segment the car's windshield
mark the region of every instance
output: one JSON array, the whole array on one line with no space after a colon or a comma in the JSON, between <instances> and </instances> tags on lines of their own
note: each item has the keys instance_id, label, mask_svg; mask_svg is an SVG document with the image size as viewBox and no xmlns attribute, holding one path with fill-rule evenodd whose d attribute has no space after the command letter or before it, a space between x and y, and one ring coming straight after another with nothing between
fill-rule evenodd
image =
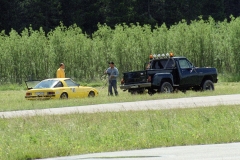
<instances>
[{"instance_id":1,"label":"car's windshield","mask_svg":"<svg viewBox=\"0 0 240 160\"><path fill-rule=\"evenodd\" d=\"M60 81L58 80L46 80L42 81L39 83L34 87L33 86L34 89L45 88L52 88Z\"/></svg>"}]
</instances>

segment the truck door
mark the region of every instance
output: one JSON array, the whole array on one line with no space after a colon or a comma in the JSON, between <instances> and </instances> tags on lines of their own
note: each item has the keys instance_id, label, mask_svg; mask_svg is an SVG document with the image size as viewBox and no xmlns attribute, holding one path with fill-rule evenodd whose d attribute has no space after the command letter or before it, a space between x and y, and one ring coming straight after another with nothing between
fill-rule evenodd
<instances>
[{"instance_id":1,"label":"truck door","mask_svg":"<svg viewBox=\"0 0 240 160\"><path fill-rule=\"evenodd\" d=\"M180 80L180 85L184 86L188 86L190 87L196 85L194 84L198 84L198 75L191 62L190 63L187 59L181 58L183 59L179 59L178 64L179 62L179 66Z\"/></svg>"}]
</instances>

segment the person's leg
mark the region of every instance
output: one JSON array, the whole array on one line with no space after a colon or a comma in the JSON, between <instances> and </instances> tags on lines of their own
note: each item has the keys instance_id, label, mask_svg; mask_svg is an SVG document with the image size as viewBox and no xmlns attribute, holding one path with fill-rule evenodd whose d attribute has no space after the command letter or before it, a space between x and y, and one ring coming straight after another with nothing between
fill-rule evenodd
<instances>
[{"instance_id":1,"label":"person's leg","mask_svg":"<svg viewBox=\"0 0 240 160\"><path fill-rule=\"evenodd\" d=\"M112 95L111 96L113 95L112 88L112 80L109 81L108 91L108 95Z\"/></svg>"},{"instance_id":2,"label":"person's leg","mask_svg":"<svg viewBox=\"0 0 240 160\"><path fill-rule=\"evenodd\" d=\"M118 95L117 86L117 81L115 79L112 83L113 88L116 96Z\"/></svg>"}]
</instances>

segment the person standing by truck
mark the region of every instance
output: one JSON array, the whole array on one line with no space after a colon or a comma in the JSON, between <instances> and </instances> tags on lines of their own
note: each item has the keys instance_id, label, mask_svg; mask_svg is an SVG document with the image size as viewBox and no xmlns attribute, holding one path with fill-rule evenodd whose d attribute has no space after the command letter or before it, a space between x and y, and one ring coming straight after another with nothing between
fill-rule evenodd
<instances>
[{"instance_id":1,"label":"person standing by truck","mask_svg":"<svg viewBox=\"0 0 240 160\"><path fill-rule=\"evenodd\" d=\"M108 95L113 96L113 94L112 87L114 90L115 96L118 96L117 85L117 78L119 74L118 69L114 66L114 62L110 62L109 64L109 68L105 71L105 74L108 74L108 84L109 82L108 89Z\"/></svg>"}]
</instances>

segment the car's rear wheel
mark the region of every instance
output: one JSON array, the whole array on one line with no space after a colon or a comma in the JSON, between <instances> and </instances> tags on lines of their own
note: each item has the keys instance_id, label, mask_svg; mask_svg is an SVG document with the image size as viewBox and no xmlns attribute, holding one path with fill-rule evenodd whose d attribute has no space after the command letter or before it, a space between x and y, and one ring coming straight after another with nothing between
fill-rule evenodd
<instances>
[{"instance_id":1,"label":"car's rear wheel","mask_svg":"<svg viewBox=\"0 0 240 160\"><path fill-rule=\"evenodd\" d=\"M173 88L171 84L169 82L166 82L162 83L162 84L160 88L160 92L163 93L172 93L173 92Z\"/></svg>"},{"instance_id":2,"label":"car's rear wheel","mask_svg":"<svg viewBox=\"0 0 240 160\"><path fill-rule=\"evenodd\" d=\"M65 92L61 94L60 98L63 99L68 99L68 97L67 92L66 94Z\"/></svg>"},{"instance_id":3,"label":"car's rear wheel","mask_svg":"<svg viewBox=\"0 0 240 160\"><path fill-rule=\"evenodd\" d=\"M90 91L88 95L88 97L95 97L95 93L92 91Z\"/></svg>"},{"instance_id":4,"label":"car's rear wheel","mask_svg":"<svg viewBox=\"0 0 240 160\"><path fill-rule=\"evenodd\" d=\"M203 83L202 88L203 91L209 90L212 91L214 90L214 85L212 81L211 80L207 80Z\"/></svg>"}]
</instances>

